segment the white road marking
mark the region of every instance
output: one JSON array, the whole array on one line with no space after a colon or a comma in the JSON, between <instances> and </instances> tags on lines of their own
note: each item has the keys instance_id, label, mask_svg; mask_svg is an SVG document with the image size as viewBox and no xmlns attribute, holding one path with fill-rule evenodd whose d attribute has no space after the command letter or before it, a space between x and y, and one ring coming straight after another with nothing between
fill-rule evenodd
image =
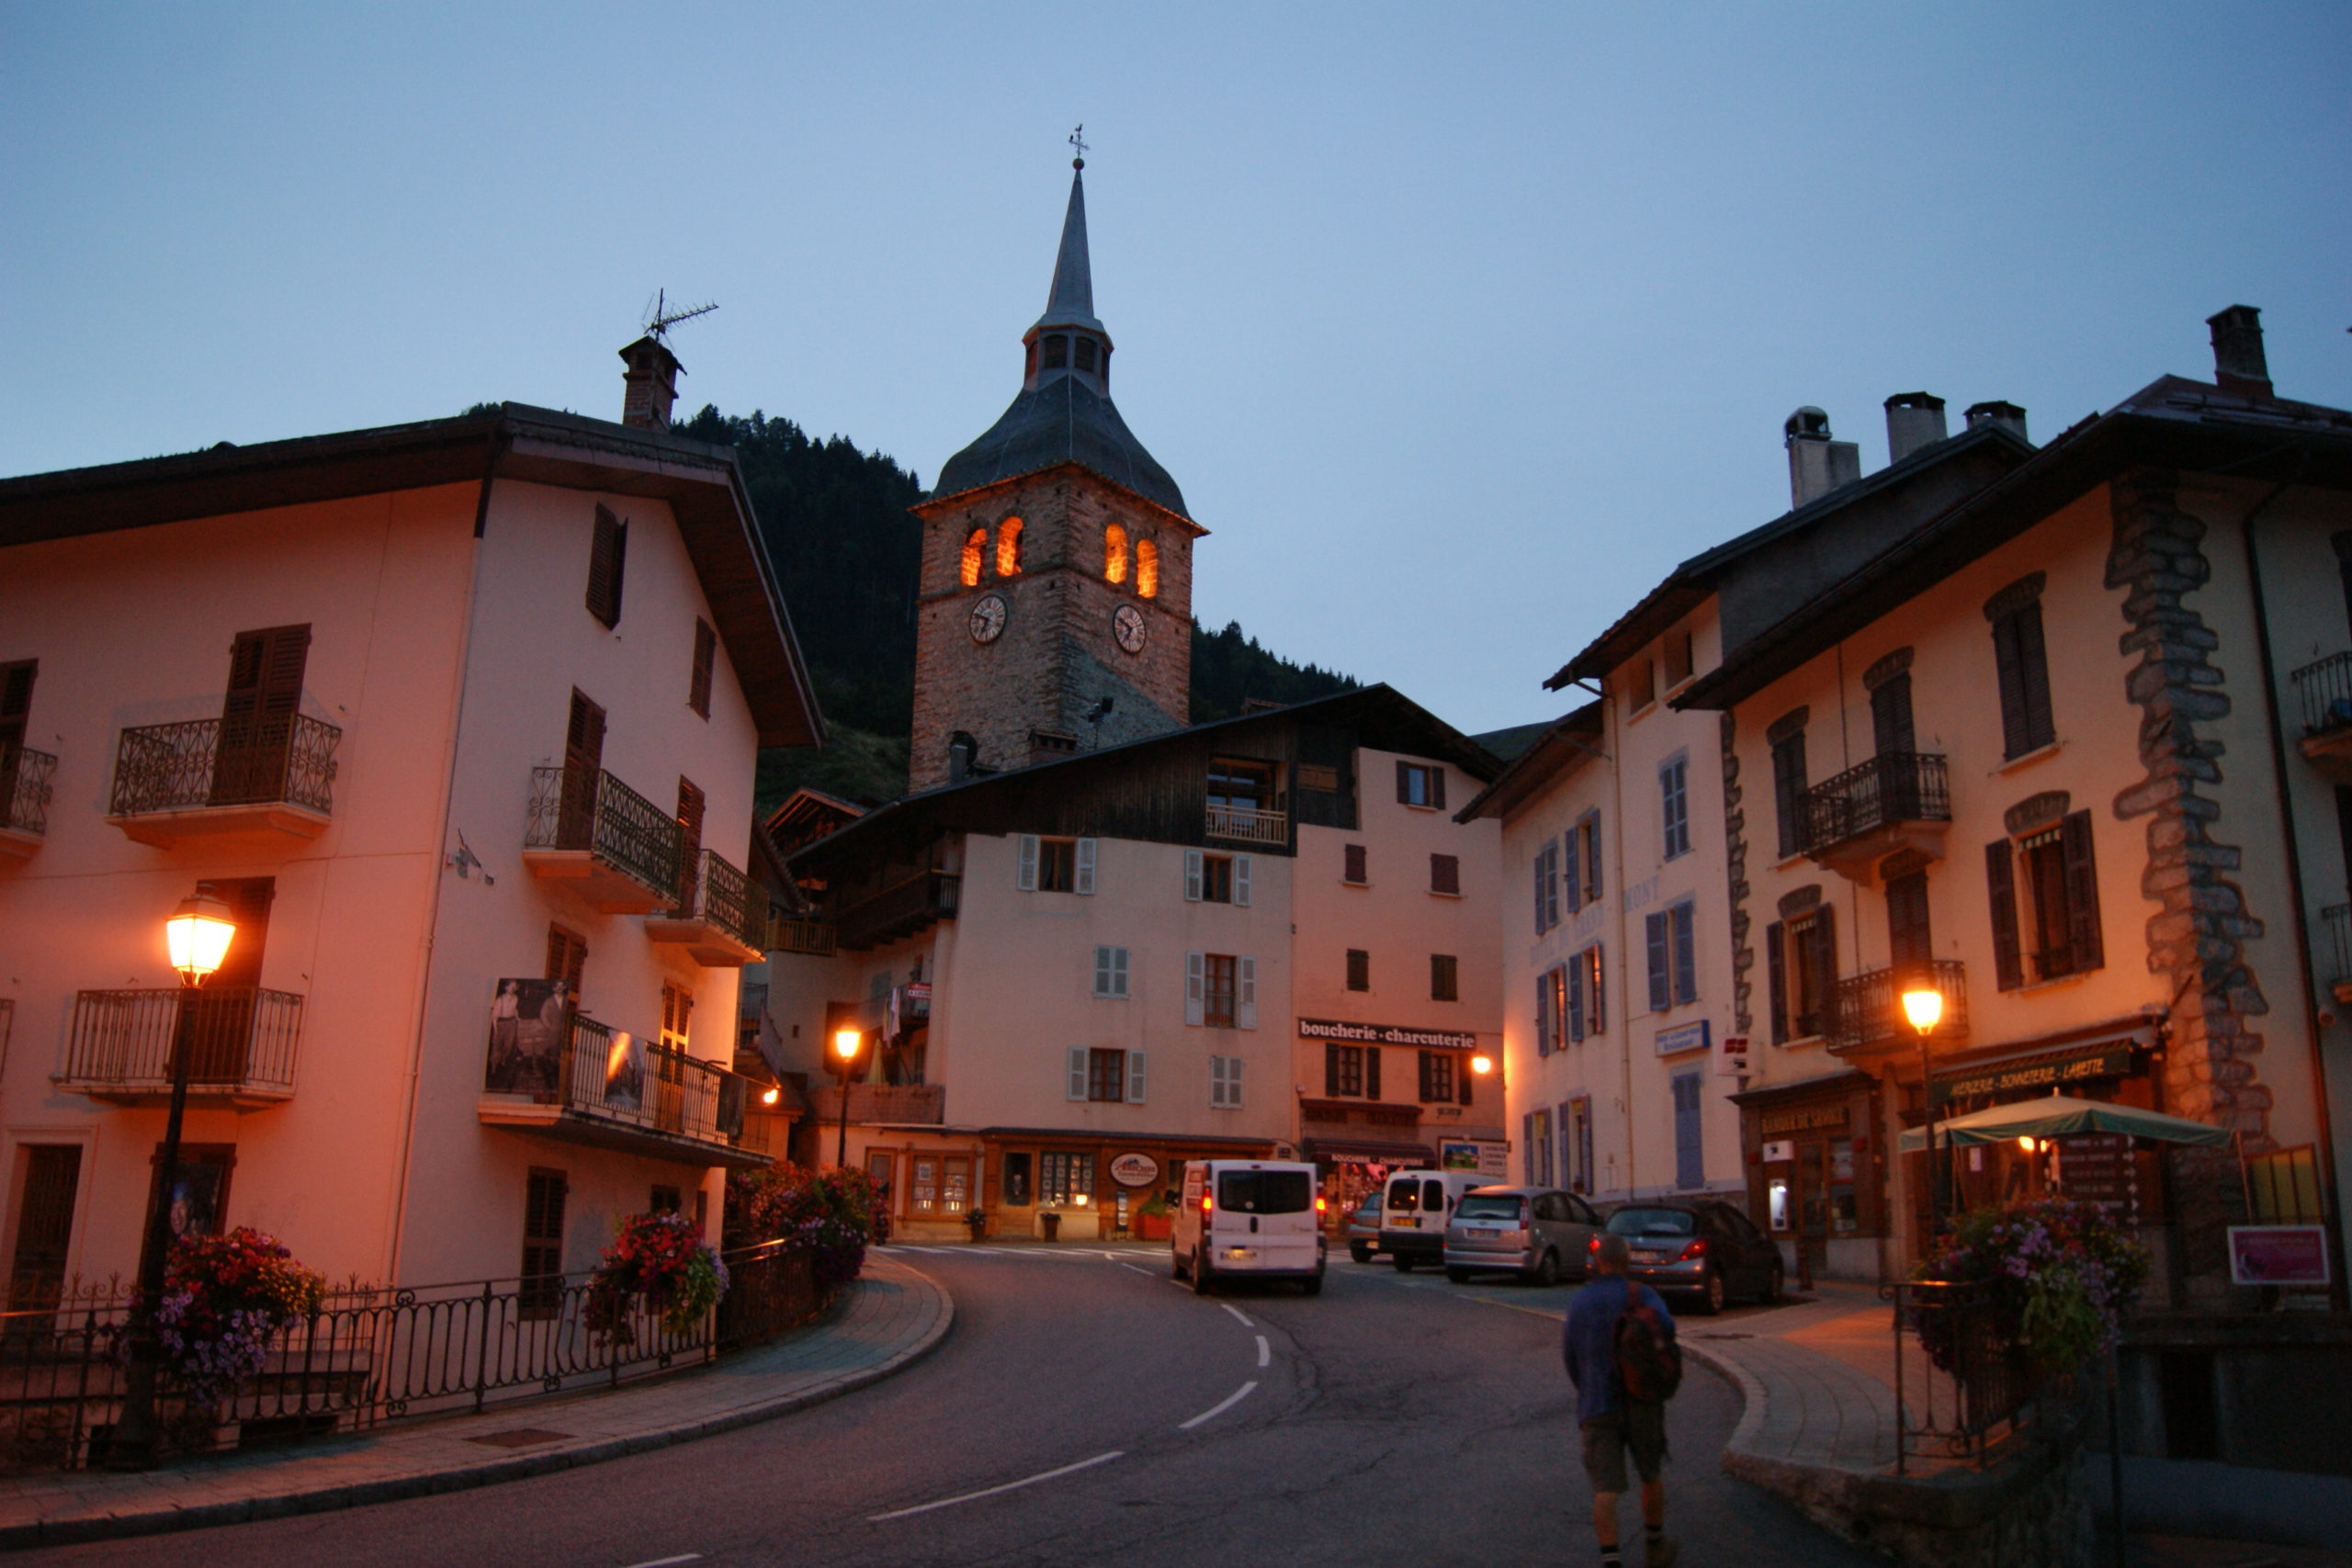
<instances>
[{"instance_id":1,"label":"white road marking","mask_svg":"<svg viewBox=\"0 0 2352 1568\"><path fill-rule=\"evenodd\" d=\"M910 1244L898 1244L894 1250L936 1255L953 1255L966 1249L921 1246Z\"/></svg>"},{"instance_id":2,"label":"white road marking","mask_svg":"<svg viewBox=\"0 0 2352 1568\"><path fill-rule=\"evenodd\" d=\"M1269 1367L1271 1355L1269 1341L1265 1336L1260 1334L1257 1337L1258 1358L1258 1366L1261 1369Z\"/></svg>"},{"instance_id":3,"label":"white road marking","mask_svg":"<svg viewBox=\"0 0 2352 1568\"><path fill-rule=\"evenodd\" d=\"M1148 1278L1158 1278L1154 1271L1137 1267L1132 1264L1122 1262L1118 1266Z\"/></svg>"},{"instance_id":4,"label":"white road marking","mask_svg":"<svg viewBox=\"0 0 2352 1568\"><path fill-rule=\"evenodd\" d=\"M1228 1303L1220 1303L1225 1311L1230 1314L1245 1327L1254 1328L1254 1323L1238 1308Z\"/></svg>"},{"instance_id":5,"label":"white road marking","mask_svg":"<svg viewBox=\"0 0 2352 1568\"><path fill-rule=\"evenodd\" d=\"M1179 1425L1179 1430L1190 1430L1212 1419L1227 1411L1252 1393L1260 1386L1256 1380L1251 1380L1241 1385L1237 1391L1211 1408Z\"/></svg>"},{"instance_id":6,"label":"white road marking","mask_svg":"<svg viewBox=\"0 0 2352 1568\"><path fill-rule=\"evenodd\" d=\"M868 1522L882 1522L920 1514L1006 1493L1095 1467L1125 1456L1125 1450L1114 1450L1090 1459L1007 1483L908 1508L870 1517Z\"/></svg>"},{"instance_id":7,"label":"white road marking","mask_svg":"<svg viewBox=\"0 0 2352 1568\"><path fill-rule=\"evenodd\" d=\"M630 1565L629 1568L671 1568L674 1565L701 1560L702 1553L690 1553L662 1558Z\"/></svg>"}]
</instances>

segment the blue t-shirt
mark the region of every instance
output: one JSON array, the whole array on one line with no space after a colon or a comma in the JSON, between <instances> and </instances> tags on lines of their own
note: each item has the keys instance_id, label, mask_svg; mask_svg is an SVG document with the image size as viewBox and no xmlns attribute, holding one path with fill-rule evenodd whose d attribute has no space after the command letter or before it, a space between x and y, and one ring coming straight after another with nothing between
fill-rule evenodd
<instances>
[{"instance_id":1,"label":"blue t-shirt","mask_svg":"<svg viewBox=\"0 0 2352 1568\"><path fill-rule=\"evenodd\" d=\"M1617 1321L1632 1303L1654 1308L1671 1340L1676 1331L1673 1316L1657 1292L1621 1275L1602 1276L1576 1293L1564 1325L1563 1355L1567 1372L1578 1393L1578 1421L1582 1423L1617 1409L1623 1396L1616 1364L1614 1334Z\"/></svg>"}]
</instances>

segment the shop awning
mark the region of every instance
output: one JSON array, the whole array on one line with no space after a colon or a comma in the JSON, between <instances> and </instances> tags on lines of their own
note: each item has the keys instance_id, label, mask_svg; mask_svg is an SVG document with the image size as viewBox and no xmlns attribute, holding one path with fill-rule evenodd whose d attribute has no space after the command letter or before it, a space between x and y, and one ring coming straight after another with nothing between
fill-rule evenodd
<instances>
[{"instance_id":1,"label":"shop awning","mask_svg":"<svg viewBox=\"0 0 2352 1568\"><path fill-rule=\"evenodd\" d=\"M1407 1165L1427 1164L1433 1153L1428 1145L1355 1140L1328 1140L1311 1138L1304 1141L1303 1151L1307 1159Z\"/></svg>"},{"instance_id":2,"label":"shop awning","mask_svg":"<svg viewBox=\"0 0 2352 1568\"><path fill-rule=\"evenodd\" d=\"M1960 1146L1996 1144L2022 1137L2044 1138L2087 1133L2126 1134L2154 1141L2208 1146L2228 1146L2233 1134L2225 1129L2155 1111L2052 1094L2047 1097L1996 1106L1933 1124L1936 1144ZM1902 1153L1917 1152L1928 1148L1928 1128L1913 1128L1901 1133L1897 1145Z\"/></svg>"}]
</instances>

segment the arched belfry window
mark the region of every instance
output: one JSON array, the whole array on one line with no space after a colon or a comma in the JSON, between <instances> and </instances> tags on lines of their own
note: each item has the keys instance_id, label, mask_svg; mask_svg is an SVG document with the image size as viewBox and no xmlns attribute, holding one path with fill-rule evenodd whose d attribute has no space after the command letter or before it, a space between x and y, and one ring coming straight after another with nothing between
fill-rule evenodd
<instances>
[{"instance_id":1,"label":"arched belfry window","mask_svg":"<svg viewBox=\"0 0 2352 1568\"><path fill-rule=\"evenodd\" d=\"M962 547L959 576L962 585L967 587L976 586L980 581L984 567L987 545L987 529L976 528L969 534Z\"/></svg>"},{"instance_id":2,"label":"arched belfry window","mask_svg":"<svg viewBox=\"0 0 2352 1568\"><path fill-rule=\"evenodd\" d=\"M1159 558L1156 542L1148 538L1137 540L1135 547L1136 592L1144 598L1156 598L1159 587Z\"/></svg>"},{"instance_id":3,"label":"arched belfry window","mask_svg":"<svg viewBox=\"0 0 2352 1568\"><path fill-rule=\"evenodd\" d=\"M1023 525L1020 517L1011 517L999 524L997 534L995 570L998 577L1009 577L1019 574L1022 570L1021 541Z\"/></svg>"},{"instance_id":4,"label":"arched belfry window","mask_svg":"<svg viewBox=\"0 0 2352 1568\"><path fill-rule=\"evenodd\" d=\"M1075 340L1075 367L1080 371L1091 372L1096 369L1097 343L1091 338L1081 336Z\"/></svg>"},{"instance_id":5,"label":"arched belfry window","mask_svg":"<svg viewBox=\"0 0 2352 1568\"><path fill-rule=\"evenodd\" d=\"M1122 525L1113 523L1106 525L1104 533L1104 557L1103 574L1107 581L1116 584L1125 581L1128 566L1128 541L1126 533Z\"/></svg>"},{"instance_id":6,"label":"arched belfry window","mask_svg":"<svg viewBox=\"0 0 2352 1568\"><path fill-rule=\"evenodd\" d=\"M1048 369L1064 368L1067 364L1069 338L1060 334L1051 334L1043 339L1045 350L1044 367Z\"/></svg>"}]
</instances>

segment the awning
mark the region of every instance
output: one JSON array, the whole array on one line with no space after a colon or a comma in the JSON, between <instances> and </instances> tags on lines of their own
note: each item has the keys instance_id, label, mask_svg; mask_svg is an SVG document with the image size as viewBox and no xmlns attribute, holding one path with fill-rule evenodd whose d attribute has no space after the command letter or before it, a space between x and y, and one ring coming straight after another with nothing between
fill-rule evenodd
<instances>
[{"instance_id":1,"label":"awning","mask_svg":"<svg viewBox=\"0 0 2352 1568\"><path fill-rule=\"evenodd\" d=\"M1996 1144L2022 1137L2043 1138L2086 1133L2124 1134L2154 1141L2208 1146L2229 1146L2233 1135L2225 1129L2151 1111L2055 1095L1996 1106L1933 1124L1937 1145L1966 1145ZM1900 1152L1917 1152L1928 1148L1928 1128L1903 1130L1897 1142Z\"/></svg>"}]
</instances>

